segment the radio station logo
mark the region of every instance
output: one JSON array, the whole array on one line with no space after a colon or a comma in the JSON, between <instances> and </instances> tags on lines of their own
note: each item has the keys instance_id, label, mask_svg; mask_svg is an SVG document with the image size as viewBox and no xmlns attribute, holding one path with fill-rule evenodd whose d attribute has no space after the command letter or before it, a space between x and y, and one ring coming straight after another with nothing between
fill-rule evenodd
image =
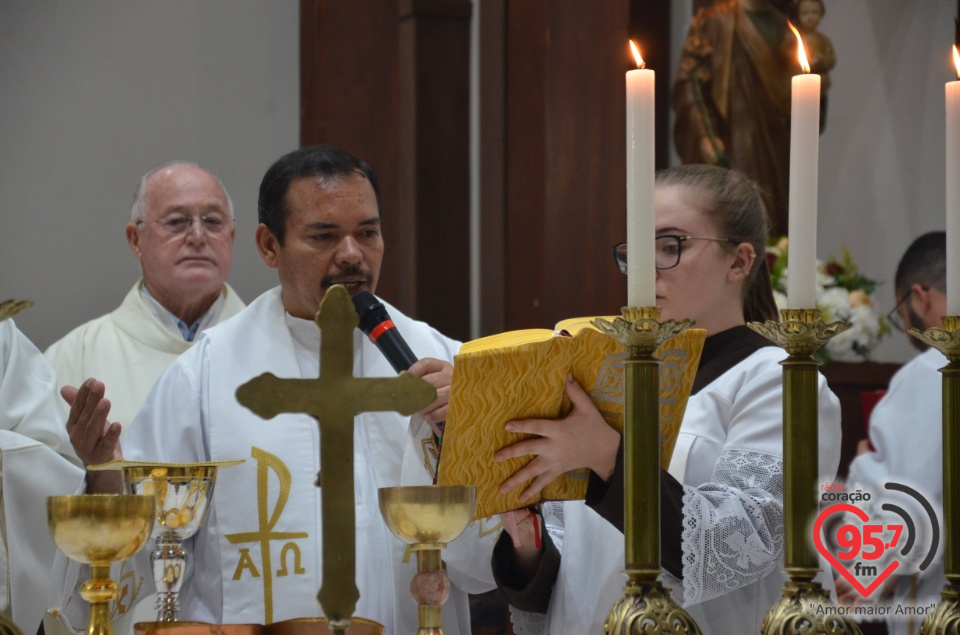
<instances>
[{"instance_id":1,"label":"radio station logo","mask_svg":"<svg viewBox=\"0 0 960 635\"><path fill-rule=\"evenodd\" d=\"M940 542L940 526L936 512L930 502L916 489L900 483L888 482L884 487L887 491L873 494L859 490L848 493L840 483L822 485L821 501L832 504L821 512L814 523L813 538L817 550L850 585L865 598L870 598L891 574L904 575L926 571L936 556Z\"/></svg>"}]
</instances>

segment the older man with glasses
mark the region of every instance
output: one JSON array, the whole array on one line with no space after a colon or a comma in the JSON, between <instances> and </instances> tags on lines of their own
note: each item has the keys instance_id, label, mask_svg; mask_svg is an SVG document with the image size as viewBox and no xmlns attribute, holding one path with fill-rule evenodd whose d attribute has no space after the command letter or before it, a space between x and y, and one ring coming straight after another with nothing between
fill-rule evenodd
<instances>
[{"instance_id":1,"label":"older man with glasses","mask_svg":"<svg viewBox=\"0 0 960 635\"><path fill-rule=\"evenodd\" d=\"M871 452L867 440L861 441L859 454L850 465L847 489L868 492L882 502L885 483L896 482L916 488L932 505L942 519L942 381L938 369L947 365L947 359L936 349L929 348L916 338L908 336L912 346L923 352L905 365L892 377L888 391L872 411L869 430L870 441L875 449ZM905 332L912 328L921 330L941 325L941 317L946 314L946 234L941 231L923 234L911 244L900 261L895 277L896 306L887 317L893 326ZM923 571L917 571L916 562L901 568L906 574L891 577L888 593L892 593L891 604L902 606L927 606L939 600L938 592L944 586L942 555ZM889 634L894 635L919 632L920 618L901 611L892 611L887 619ZM859 597L841 576L836 581L841 601L854 602ZM914 519L925 518L924 510L918 509L911 514ZM918 538L917 544L929 544L930 536L927 532L925 540Z\"/></svg>"},{"instance_id":2,"label":"older man with glasses","mask_svg":"<svg viewBox=\"0 0 960 635\"><path fill-rule=\"evenodd\" d=\"M219 178L195 164L178 161L156 166L140 178L125 233L131 250L140 263L142 276L115 311L79 326L46 350L45 355L55 369L60 387L77 387L86 380L102 396L107 386L111 419L122 423L125 431L158 377L177 356L188 349L199 332L239 312L245 306L225 280L231 268L235 229L232 202ZM122 427L115 426L118 436Z\"/></svg>"}]
</instances>

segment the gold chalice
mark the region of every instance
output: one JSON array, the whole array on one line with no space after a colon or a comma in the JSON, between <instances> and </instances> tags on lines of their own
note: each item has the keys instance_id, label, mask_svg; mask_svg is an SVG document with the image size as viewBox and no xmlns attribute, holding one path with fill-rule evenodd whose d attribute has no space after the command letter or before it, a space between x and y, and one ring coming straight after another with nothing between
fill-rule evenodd
<instances>
[{"instance_id":1,"label":"gold chalice","mask_svg":"<svg viewBox=\"0 0 960 635\"><path fill-rule=\"evenodd\" d=\"M112 635L108 604L118 595L118 585L110 579L110 564L129 558L144 546L151 533L156 514L156 499L152 496L113 495L86 495L52 496L47 499L48 527L55 545L69 558L91 566L91 578L81 587L81 596L91 604L87 635Z\"/></svg>"},{"instance_id":2,"label":"gold chalice","mask_svg":"<svg viewBox=\"0 0 960 635\"><path fill-rule=\"evenodd\" d=\"M157 622L178 622L179 601L178 596L185 570L187 554L181 542L194 535L206 519L215 483L218 468L236 464L243 461L221 461L206 463L181 464L163 463L115 463L113 469L122 468L126 492L131 494L155 496L157 501L156 518L153 533L155 548L151 553L151 564L157 591Z\"/></svg>"},{"instance_id":3,"label":"gold chalice","mask_svg":"<svg viewBox=\"0 0 960 635\"><path fill-rule=\"evenodd\" d=\"M379 506L382 517L393 533L404 542L410 545L417 555L418 572L411 582L411 594L418 605L419 626L416 635L442 635L442 606L449 594L449 581L442 567L440 554L445 545L459 536L471 522L476 505L476 486L416 486L379 488Z\"/></svg>"}]
</instances>

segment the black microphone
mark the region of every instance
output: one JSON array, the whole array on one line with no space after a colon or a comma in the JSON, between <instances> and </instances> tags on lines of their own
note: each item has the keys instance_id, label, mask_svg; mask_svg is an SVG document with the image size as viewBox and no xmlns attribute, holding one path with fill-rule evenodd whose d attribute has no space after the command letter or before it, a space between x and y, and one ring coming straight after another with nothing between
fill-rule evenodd
<instances>
[{"instance_id":1,"label":"black microphone","mask_svg":"<svg viewBox=\"0 0 960 635\"><path fill-rule=\"evenodd\" d=\"M365 290L351 297L359 318L359 327L384 355L393 368L397 373L408 370L418 359L401 336L389 316L383 304L372 294Z\"/></svg>"},{"instance_id":2,"label":"black microphone","mask_svg":"<svg viewBox=\"0 0 960 635\"><path fill-rule=\"evenodd\" d=\"M383 304L372 294L365 290L351 297L359 319L359 328L375 345L382 353L397 373L408 370L418 359L401 336L389 316ZM439 423L440 435L433 434L437 447L437 461L438 465L442 451L444 423ZM437 481L437 472L434 476L434 485Z\"/></svg>"}]
</instances>

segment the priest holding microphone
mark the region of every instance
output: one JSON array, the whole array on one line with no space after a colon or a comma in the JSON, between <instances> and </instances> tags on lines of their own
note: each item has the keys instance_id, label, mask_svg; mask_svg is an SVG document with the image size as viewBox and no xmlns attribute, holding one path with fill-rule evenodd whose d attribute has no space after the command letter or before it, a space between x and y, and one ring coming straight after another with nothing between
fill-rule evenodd
<instances>
[{"instance_id":1,"label":"priest holding microphone","mask_svg":"<svg viewBox=\"0 0 960 635\"><path fill-rule=\"evenodd\" d=\"M266 422L237 403L234 394L238 386L266 371L280 377L317 378L321 334L312 320L327 289L339 283L353 295L375 291L383 252L379 187L374 171L363 161L332 146L315 146L291 152L273 164L260 185L257 246L266 264L278 272L280 286L262 295L234 318L213 329L161 377L124 440L124 459L183 463L247 458L220 478L210 516L186 549L192 554L181 593L181 619L218 623L269 623L292 618L321 615L316 595L321 573L320 496L313 480L320 467L317 422L307 415L284 414ZM386 633L409 633L417 629L417 607L409 598L408 587L416 569L380 517L377 500L378 487L431 484L435 467L434 434L445 417L452 374L451 361L460 344L385 304L391 323L410 347L409 373L425 380L437 390L437 400L412 418L388 412L361 413L354 421L354 451L357 581L361 596L355 614L383 623ZM489 559L493 535L482 536L477 523L443 553L453 588L443 614L445 633L465 635L470 632L467 595L492 589ZM87 381L75 401L69 426L76 450L87 465L119 458L118 424L106 425L108 405L102 399L102 385ZM397 371L370 339L354 331L354 377L390 377ZM59 613L73 626L84 625L84 603L75 592L83 578L72 564L65 568ZM88 473L88 486L94 492L119 492L119 473ZM146 587L152 578L144 552L133 559ZM389 329L382 319L374 328Z\"/></svg>"}]
</instances>

